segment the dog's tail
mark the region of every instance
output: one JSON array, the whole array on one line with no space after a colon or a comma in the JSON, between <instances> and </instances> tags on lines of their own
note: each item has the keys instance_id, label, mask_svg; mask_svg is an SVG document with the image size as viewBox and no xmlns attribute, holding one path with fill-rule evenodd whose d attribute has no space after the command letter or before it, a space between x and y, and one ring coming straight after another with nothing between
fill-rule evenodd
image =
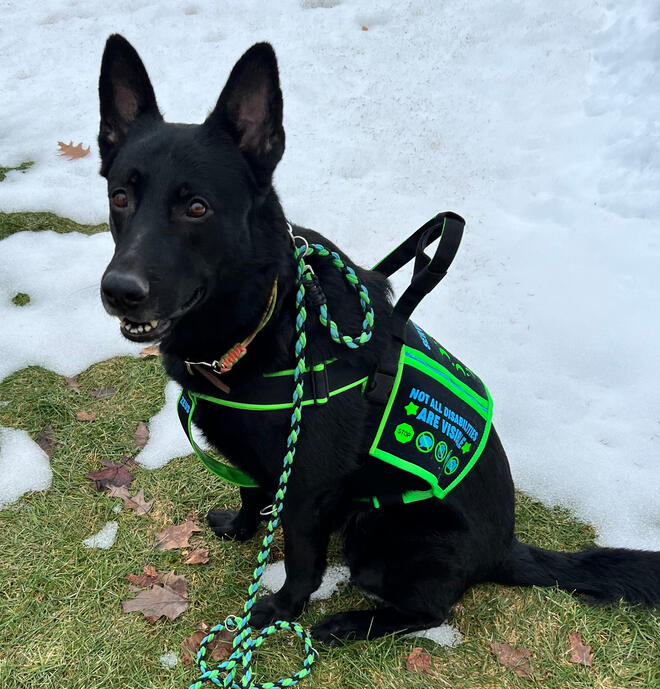
<instances>
[{"instance_id":1,"label":"dog's tail","mask_svg":"<svg viewBox=\"0 0 660 689\"><path fill-rule=\"evenodd\" d=\"M609 603L622 599L634 603L641 603L650 607L660 607L660 552L610 548L600 548L574 553L551 551L525 544L513 539L508 557L492 577L496 582L508 585L538 586L555 586L586 595L591 603Z\"/></svg>"}]
</instances>

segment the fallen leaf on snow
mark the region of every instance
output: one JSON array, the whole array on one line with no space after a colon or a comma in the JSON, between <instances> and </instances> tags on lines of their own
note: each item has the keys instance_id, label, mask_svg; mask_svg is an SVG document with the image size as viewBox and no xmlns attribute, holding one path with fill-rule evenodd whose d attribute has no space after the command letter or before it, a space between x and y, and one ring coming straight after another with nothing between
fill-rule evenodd
<instances>
[{"instance_id":1,"label":"fallen leaf on snow","mask_svg":"<svg viewBox=\"0 0 660 689\"><path fill-rule=\"evenodd\" d=\"M93 412L80 411L76 413L77 420L85 422L94 422L97 418L97 413Z\"/></svg>"},{"instance_id":2,"label":"fallen leaf on snow","mask_svg":"<svg viewBox=\"0 0 660 689\"><path fill-rule=\"evenodd\" d=\"M406 669L410 672L418 674L425 673L431 675L435 674L431 668L432 660L432 656L423 648L416 647L412 649L411 653L405 657Z\"/></svg>"},{"instance_id":3,"label":"fallen leaf on snow","mask_svg":"<svg viewBox=\"0 0 660 689\"><path fill-rule=\"evenodd\" d=\"M591 646L584 645L581 635L579 632L569 634L571 653L569 660L572 663L580 664L588 667L592 666L593 655L591 652Z\"/></svg>"},{"instance_id":4,"label":"fallen leaf on snow","mask_svg":"<svg viewBox=\"0 0 660 689\"><path fill-rule=\"evenodd\" d=\"M144 489L141 488L135 496L131 496L125 485L119 486L109 486L109 496L120 498L124 501L124 505L129 509L135 509L137 514L144 515L150 511L153 505L155 500L146 501L144 497Z\"/></svg>"},{"instance_id":5,"label":"fallen leaf on snow","mask_svg":"<svg viewBox=\"0 0 660 689\"><path fill-rule=\"evenodd\" d=\"M209 550L206 548L201 548L199 549L195 549L190 552L184 563L185 564L205 564L209 562Z\"/></svg>"},{"instance_id":6,"label":"fallen leaf on snow","mask_svg":"<svg viewBox=\"0 0 660 689\"><path fill-rule=\"evenodd\" d=\"M116 391L113 387L104 387L94 390L92 390L89 394L94 397L100 399L105 399L110 397L114 395Z\"/></svg>"},{"instance_id":7,"label":"fallen leaf on snow","mask_svg":"<svg viewBox=\"0 0 660 689\"><path fill-rule=\"evenodd\" d=\"M529 659L531 656L531 651L523 648L519 649L513 648L509 645L505 643L493 642L491 645L491 650L501 665L513 671L516 675L526 679L532 679Z\"/></svg>"},{"instance_id":8,"label":"fallen leaf on snow","mask_svg":"<svg viewBox=\"0 0 660 689\"><path fill-rule=\"evenodd\" d=\"M190 536L195 532L199 532L202 530L192 521L189 520L180 525L171 526L156 534L155 539L155 545L160 550L169 550L179 548L186 548L190 546L189 541Z\"/></svg>"},{"instance_id":9,"label":"fallen leaf on snow","mask_svg":"<svg viewBox=\"0 0 660 689\"><path fill-rule=\"evenodd\" d=\"M140 612L144 615L148 622L152 623L162 616L166 616L171 621L175 619L185 611L189 604L188 599L167 585L153 584L150 589L141 591L131 600L122 602L122 609L123 613Z\"/></svg>"},{"instance_id":10,"label":"fallen leaf on snow","mask_svg":"<svg viewBox=\"0 0 660 689\"><path fill-rule=\"evenodd\" d=\"M71 140L68 145L61 141L58 141L59 150L58 155L66 157L70 160L78 159L89 155L91 148L89 145L87 149L83 149L82 142L75 146L73 144Z\"/></svg>"},{"instance_id":11,"label":"fallen leaf on snow","mask_svg":"<svg viewBox=\"0 0 660 689\"><path fill-rule=\"evenodd\" d=\"M108 468L86 474L85 477L95 482L95 486L97 490L102 491L113 486L129 486L135 478L125 466L106 461L102 461Z\"/></svg>"},{"instance_id":12,"label":"fallen leaf on snow","mask_svg":"<svg viewBox=\"0 0 660 689\"><path fill-rule=\"evenodd\" d=\"M134 437L134 447L142 449L146 445L149 438L149 431L147 426L145 422L141 421L137 425Z\"/></svg>"}]
</instances>

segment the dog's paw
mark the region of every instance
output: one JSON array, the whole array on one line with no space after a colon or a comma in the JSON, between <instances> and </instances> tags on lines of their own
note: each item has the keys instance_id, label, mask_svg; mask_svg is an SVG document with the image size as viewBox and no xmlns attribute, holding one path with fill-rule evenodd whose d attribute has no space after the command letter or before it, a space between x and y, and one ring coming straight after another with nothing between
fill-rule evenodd
<instances>
[{"instance_id":1,"label":"dog's paw","mask_svg":"<svg viewBox=\"0 0 660 689\"><path fill-rule=\"evenodd\" d=\"M247 520L242 513L234 510L219 510L217 511L210 511L207 516L207 522L215 534L222 539L233 539L239 541L245 541L252 537L256 532L258 524Z\"/></svg>"},{"instance_id":2,"label":"dog's paw","mask_svg":"<svg viewBox=\"0 0 660 689\"><path fill-rule=\"evenodd\" d=\"M252 608L250 624L254 629L260 629L278 620L291 621L300 615L303 609L304 605L293 607L282 605L275 594L262 597L256 601Z\"/></svg>"},{"instance_id":3,"label":"dog's paw","mask_svg":"<svg viewBox=\"0 0 660 689\"><path fill-rule=\"evenodd\" d=\"M310 631L312 638L327 645L343 645L344 643L367 638L369 630L368 626L365 627L365 614L360 614L356 615L352 612L339 613L328 617L312 627Z\"/></svg>"}]
</instances>

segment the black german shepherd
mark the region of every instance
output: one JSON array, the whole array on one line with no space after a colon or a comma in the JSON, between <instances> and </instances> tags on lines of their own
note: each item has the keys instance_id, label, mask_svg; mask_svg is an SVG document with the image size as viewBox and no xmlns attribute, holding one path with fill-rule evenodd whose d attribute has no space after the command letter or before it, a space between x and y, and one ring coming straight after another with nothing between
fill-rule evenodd
<instances>
[{"instance_id":1,"label":"black german shepherd","mask_svg":"<svg viewBox=\"0 0 660 689\"><path fill-rule=\"evenodd\" d=\"M221 379L233 390L259 390L263 373L294 367L295 264L287 220L272 184L272 174L286 147L276 55L268 43L254 44L235 65L214 109L202 125L165 123L161 117L147 72L135 50L122 36L112 35L106 45L99 82L101 173L108 181L110 228L117 248L101 282L105 310L121 319L121 334L136 342L159 341L166 372L188 390L214 396L218 389L204 376L188 370L184 361L213 361L253 332L261 320L276 277L279 285L273 315L249 346L246 356ZM514 491L506 455L494 430L470 476L443 500L434 499L374 509L353 496L420 489L420 479L368 456L367 450L375 430L370 404L358 386L323 405L306 407L282 517L287 579L279 591L258 601L252 612L252 626L296 618L322 580L329 536L338 529L354 583L384 601L381 607L332 615L312 628L313 637L326 642L371 638L395 632L419 630L441 624L469 586L491 580L510 585L557 585L603 603L622 599L654 606L660 604L660 553L601 548L577 553L552 552L521 543L514 538ZM241 488L241 511L211 511L207 519L220 538L249 539L263 518L259 511L273 502L289 430L290 410L254 413L201 402L194 420L221 453L255 479L261 488ZM350 351L333 343L314 317L307 318L308 362L337 357L355 368L356 376L369 375L391 340L391 301L387 280L377 272L356 268L359 279L368 287L376 316L373 337L365 347ZM361 331L361 307L342 276L331 265L313 264L332 311L346 333ZM294 226L295 233L338 252L349 265L356 265L326 238L310 230Z\"/></svg>"}]
</instances>

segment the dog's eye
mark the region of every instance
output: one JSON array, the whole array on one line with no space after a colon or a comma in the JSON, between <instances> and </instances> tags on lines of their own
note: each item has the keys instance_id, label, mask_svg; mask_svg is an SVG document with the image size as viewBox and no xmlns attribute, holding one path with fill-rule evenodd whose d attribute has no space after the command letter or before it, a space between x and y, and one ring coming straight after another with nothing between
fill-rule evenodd
<instances>
[{"instance_id":1,"label":"dog's eye","mask_svg":"<svg viewBox=\"0 0 660 689\"><path fill-rule=\"evenodd\" d=\"M195 218L199 218L203 216L207 211L207 207L202 201L198 199L194 199L188 206L186 212L189 217Z\"/></svg>"},{"instance_id":2,"label":"dog's eye","mask_svg":"<svg viewBox=\"0 0 660 689\"><path fill-rule=\"evenodd\" d=\"M126 193L122 191L116 191L112 196L112 202L115 207L120 208L126 208L128 204L128 198Z\"/></svg>"}]
</instances>

